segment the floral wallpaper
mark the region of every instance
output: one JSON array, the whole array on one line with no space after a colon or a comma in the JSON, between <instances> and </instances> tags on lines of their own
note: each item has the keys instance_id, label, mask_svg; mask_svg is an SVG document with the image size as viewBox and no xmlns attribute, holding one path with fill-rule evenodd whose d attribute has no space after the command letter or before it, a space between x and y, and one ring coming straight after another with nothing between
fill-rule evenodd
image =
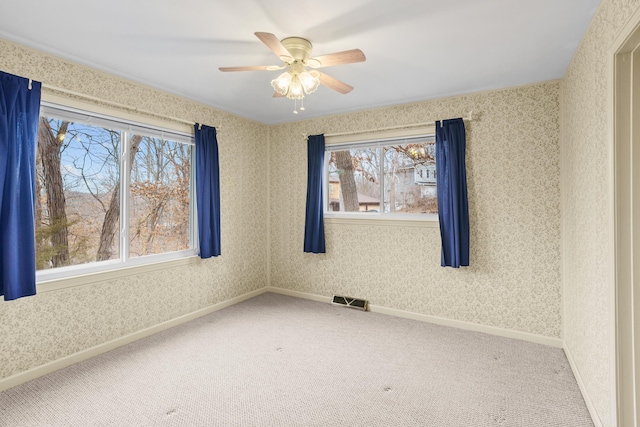
<instances>
[{"instance_id":1,"label":"floral wallpaper","mask_svg":"<svg viewBox=\"0 0 640 427\"><path fill-rule=\"evenodd\" d=\"M603 0L562 82L562 107L563 139L561 147L563 233L564 287L565 314L564 325L564 340L573 357L578 370L603 425L612 426L610 379L612 375L610 353L611 328L609 312L612 267L609 262L610 225L608 213L611 196L608 186L609 171L609 150L607 109L609 50L613 42L629 19L640 7L639 0Z\"/></svg>"},{"instance_id":2,"label":"floral wallpaper","mask_svg":"<svg viewBox=\"0 0 640 427\"><path fill-rule=\"evenodd\" d=\"M559 82L555 81L526 86L278 125L271 129L270 163L271 233L270 238L271 286L327 296L338 294L367 299L375 305L557 338L561 337L559 108ZM467 167L471 231L471 267L456 270L440 267L440 236L438 227L420 227L326 223L327 252L324 256L302 253L306 196L306 142L303 134L335 133L427 122L445 118L466 117L472 109L478 118L467 123Z\"/></svg>"},{"instance_id":3,"label":"floral wallpaper","mask_svg":"<svg viewBox=\"0 0 640 427\"><path fill-rule=\"evenodd\" d=\"M0 39L0 70L40 81L46 84L163 115L215 126L219 129L218 137L221 175L221 232L222 256L178 267L162 269L154 272L44 293L10 302L0 302L0 334L2 341L0 356L0 379L128 334L267 286L267 220L267 189L263 174L267 153L266 144L256 144L268 130L267 126L129 81L32 50ZM237 168L237 158L242 158L244 168Z\"/></svg>"}]
</instances>

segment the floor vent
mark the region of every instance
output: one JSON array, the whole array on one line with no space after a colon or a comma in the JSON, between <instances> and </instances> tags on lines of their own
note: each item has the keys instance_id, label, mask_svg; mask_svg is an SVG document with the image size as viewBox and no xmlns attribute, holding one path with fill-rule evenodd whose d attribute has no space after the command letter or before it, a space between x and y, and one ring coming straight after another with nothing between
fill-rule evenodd
<instances>
[{"instance_id":1,"label":"floor vent","mask_svg":"<svg viewBox=\"0 0 640 427\"><path fill-rule=\"evenodd\" d=\"M342 296L334 295L330 304L344 306L361 310L367 311L368 305L368 301L366 300Z\"/></svg>"}]
</instances>

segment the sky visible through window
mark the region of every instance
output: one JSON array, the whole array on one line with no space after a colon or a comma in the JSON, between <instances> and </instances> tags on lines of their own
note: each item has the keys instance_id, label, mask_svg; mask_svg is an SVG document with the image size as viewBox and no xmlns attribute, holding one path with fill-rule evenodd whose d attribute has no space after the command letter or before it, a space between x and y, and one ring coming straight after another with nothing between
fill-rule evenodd
<instances>
[{"instance_id":1,"label":"sky visible through window","mask_svg":"<svg viewBox=\"0 0 640 427\"><path fill-rule=\"evenodd\" d=\"M135 257L184 250L190 248L191 145L142 134L130 134L117 130L50 117L42 117L40 121L37 162L36 247L38 270L103 261L121 258L121 234L122 218L128 218L126 247L129 257ZM123 193L121 186L122 169L129 180L129 185ZM126 159L122 159L123 143L127 146Z\"/></svg>"}]
</instances>

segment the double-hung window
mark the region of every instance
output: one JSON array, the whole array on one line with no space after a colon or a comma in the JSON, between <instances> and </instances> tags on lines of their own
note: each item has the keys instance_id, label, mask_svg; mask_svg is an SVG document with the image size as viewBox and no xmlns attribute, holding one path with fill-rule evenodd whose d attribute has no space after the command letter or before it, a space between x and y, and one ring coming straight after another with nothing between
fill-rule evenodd
<instances>
[{"instance_id":1,"label":"double-hung window","mask_svg":"<svg viewBox=\"0 0 640 427\"><path fill-rule=\"evenodd\" d=\"M36 164L36 259L38 281L190 256L196 253L193 171L194 158L193 135L84 111L52 105L42 105L39 125Z\"/></svg>"},{"instance_id":2,"label":"double-hung window","mask_svg":"<svg viewBox=\"0 0 640 427\"><path fill-rule=\"evenodd\" d=\"M435 151L435 137L431 135L325 145L325 213L327 217L338 216L393 218L418 219L435 219L437 212L437 189Z\"/></svg>"}]
</instances>

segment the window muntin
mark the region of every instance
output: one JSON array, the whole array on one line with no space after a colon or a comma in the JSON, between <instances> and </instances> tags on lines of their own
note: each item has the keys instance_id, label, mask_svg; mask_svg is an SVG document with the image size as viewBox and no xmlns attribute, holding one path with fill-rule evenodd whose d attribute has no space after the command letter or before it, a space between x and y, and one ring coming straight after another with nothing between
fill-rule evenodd
<instances>
[{"instance_id":1,"label":"window muntin","mask_svg":"<svg viewBox=\"0 0 640 427\"><path fill-rule=\"evenodd\" d=\"M358 213L376 217L433 217L437 212L437 190L435 156L435 140L433 135L418 137L344 144L326 145L325 180L329 191L325 193L325 211L329 216L340 213L350 215Z\"/></svg>"},{"instance_id":2,"label":"window muntin","mask_svg":"<svg viewBox=\"0 0 640 427\"><path fill-rule=\"evenodd\" d=\"M193 139L190 135L90 113L48 105L42 107L38 142L36 199L36 252L38 281L137 264L132 262L136 257L148 262L191 256L196 253L193 186Z\"/></svg>"}]
</instances>

